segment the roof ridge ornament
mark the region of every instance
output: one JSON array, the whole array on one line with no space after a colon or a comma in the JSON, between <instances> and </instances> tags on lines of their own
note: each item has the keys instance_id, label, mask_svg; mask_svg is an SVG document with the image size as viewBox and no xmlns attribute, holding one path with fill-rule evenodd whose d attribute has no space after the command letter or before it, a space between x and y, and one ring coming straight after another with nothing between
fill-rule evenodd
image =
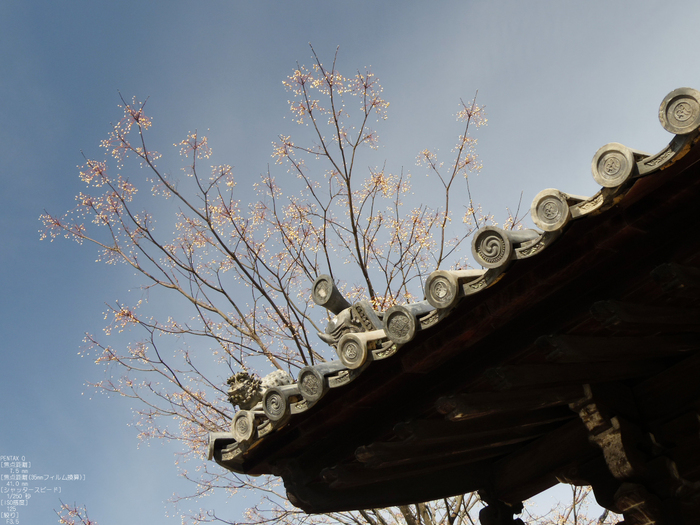
<instances>
[{"instance_id":1,"label":"roof ridge ornament","mask_svg":"<svg viewBox=\"0 0 700 525\"><path fill-rule=\"evenodd\" d=\"M659 111L659 119L664 129L674 134L685 134L695 132L700 126L700 92L691 88L683 87L674 90L667 95L662 102Z\"/></svg>"},{"instance_id":2,"label":"roof ridge ornament","mask_svg":"<svg viewBox=\"0 0 700 525\"><path fill-rule=\"evenodd\" d=\"M598 150L594 156L592 162L592 169L593 177L598 184L604 187L613 188L621 185L634 175L638 173L635 157L635 153L641 156L647 157L648 155L636 152L627 147L619 143L609 143Z\"/></svg>"}]
</instances>

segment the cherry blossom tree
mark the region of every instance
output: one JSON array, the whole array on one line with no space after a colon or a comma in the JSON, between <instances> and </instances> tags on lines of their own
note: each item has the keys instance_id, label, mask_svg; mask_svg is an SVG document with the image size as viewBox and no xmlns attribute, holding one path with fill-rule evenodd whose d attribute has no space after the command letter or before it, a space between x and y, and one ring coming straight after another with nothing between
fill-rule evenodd
<instances>
[{"instance_id":1,"label":"cherry blossom tree","mask_svg":"<svg viewBox=\"0 0 700 525\"><path fill-rule=\"evenodd\" d=\"M386 117L389 104L374 73L368 68L346 77L336 69L337 51L331 66L326 68L314 51L312 67L298 66L283 83L290 95L289 110L300 127L296 136L279 136L273 147L274 162L251 188L229 164L215 164L208 138L194 131L175 144L183 160L184 174L177 177L161 167L165 160L149 144L152 121L143 102L122 100L123 115L102 144L104 158L86 157L79 174L87 189L78 194L76 207L63 216L44 213L42 238L64 237L97 247L99 261L125 264L141 278L143 293L133 304L118 302L107 305L108 324L101 336L86 334L86 351L109 373L93 387L131 399L137 412L140 439L171 439L182 444L183 459L197 466L195 475L183 468L182 475L194 482L193 498L215 491L257 490L262 498L247 513L248 523L280 522L303 523L307 516L287 503L275 479L240 477L206 461L208 432L228 430L234 411L227 397L225 378L241 371L261 374L278 368L290 372L331 358L329 350L316 336L329 315L310 301L310 286L319 274L330 273L348 299L369 299L378 311L422 296L424 277L437 268L464 268L464 241L479 227L493 221L473 202L468 179L480 170L472 131L487 122L478 101L460 102L451 159L443 162L434 151L424 150L417 154L418 171L429 178L431 192L417 201L411 193L411 172L407 169L390 170L378 156L378 127ZM443 501L389 509L329 514L314 518L314 522L372 525L458 525L475 522L479 497L465 495ZM204 510L191 517L193 522L235 522L225 511ZM63 505L61 523L89 523L85 509ZM120 347L112 336L125 330L142 336ZM506 228L518 223L517 212L506 220Z\"/></svg>"},{"instance_id":2,"label":"cherry blossom tree","mask_svg":"<svg viewBox=\"0 0 700 525\"><path fill-rule=\"evenodd\" d=\"M60 508L56 513L59 519L59 523L62 525L98 525L96 521L90 519L87 510L84 506L80 507L75 504L70 505L62 502Z\"/></svg>"}]
</instances>

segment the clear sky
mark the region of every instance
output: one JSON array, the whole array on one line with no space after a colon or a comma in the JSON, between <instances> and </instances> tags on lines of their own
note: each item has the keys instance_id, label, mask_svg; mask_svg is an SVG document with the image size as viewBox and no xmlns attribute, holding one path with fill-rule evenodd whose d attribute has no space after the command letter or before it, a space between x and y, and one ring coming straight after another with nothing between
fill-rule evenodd
<instances>
[{"instance_id":1,"label":"clear sky","mask_svg":"<svg viewBox=\"0 0 700 525\"><path fill-rule=\"evenodd\" d=\"M131 276L96 263L94 251L67 241L39 242L39 215L45 210L59 214L73 206L73 196L83 189L75 167L82 162L81 150L94 156L111 123L119 119L118 90L127 97L149 98L148 109L154 120L154 136L165 145L177 142L193 129L206 130L219 157L235 167L241 185L252 185L271 162L271 142L291 124L286 117L288 96L281 83L298 63L311 64L309 42L326 62L340 45L338 69L349 72L371 65L391 103L388 119L379 128L388 169L421 172L415 165L416 154L427 146L448 153L458 132L454 119L460 98L470 100L477 90L490 122L476 133L484 169L472 185L477 200L502 219L505 206L515 207L522 191L525 208L540 190L551 187L587 197L599 190L589 172L595 150L612 141L654 154L672 138L660 127L656 111L665 94L680 86L700 88L700 61L697 50L700 4L696 1L517 1L455 0L321 1L151 0L41 2L34 0L3 0L0 5L0 353L0 455L26 456L34 475L84 475L84 481L45 481L46 493L36 495L20 514L21 524L53 524L60 499L86 505L101 525L130 523L179 524L179 512L163 503L175 492L186 493L191 488L178 477L172 446L156 443L138 448L128 400L95 395L84 383L101 379L103 370L78 354L84 332L100 332L105 302L121 297L134 284ZM232 518L253 499L216 500L220 514L228 506Z\"/></svg>"}]
</instances>

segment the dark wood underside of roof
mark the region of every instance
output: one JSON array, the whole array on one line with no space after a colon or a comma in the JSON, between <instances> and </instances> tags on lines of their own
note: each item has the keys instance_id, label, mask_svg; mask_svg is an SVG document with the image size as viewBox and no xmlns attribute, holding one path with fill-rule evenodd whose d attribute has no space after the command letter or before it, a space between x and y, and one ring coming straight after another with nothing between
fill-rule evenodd
<instances>
[{"instance_id":1,"label":"dark wood underside of roof","mask_svg":"<svg viewBox=\"0 0 700 525\"><path fill-rule=\"evenodd\" d=\"M420 333L390 359L376 362L351 384L328 393L316 406L247 451L244 470L252 474L271 473L282 477L292 502L310 513L396 505L438 498L479 489L506 503L517 504L562 480L593 485L600 502L621 512L620 486L622 478L649 487L649 474L662 459L671 459L678 468L668 484L700 481L700 293L700 148L696 146L681 160L663 172L638 180L618 205L603 214L570 224L559 240L538 256L519 261L496 284L478 294L465 297L446 319ZM622 435L628 462L637 468L626 478L611 471L601 435ZM641 435L631 446L625 440ZM656 495L668 488L661 482Z\"/></svg>"}]
</instances>

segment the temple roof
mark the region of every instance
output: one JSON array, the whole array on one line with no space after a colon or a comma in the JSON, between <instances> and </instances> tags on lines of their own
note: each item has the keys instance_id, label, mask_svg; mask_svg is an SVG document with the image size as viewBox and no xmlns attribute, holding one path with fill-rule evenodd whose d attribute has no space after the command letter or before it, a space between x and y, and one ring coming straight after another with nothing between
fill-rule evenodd
<instances>
[{"instance_id":1,"label":"temple roof","mask_svg":"<svg viewBox=\"0 0 700 525\"><path fill-rule=\"evenodd\" d=\"M489 226L476 232L471 249L484 271L435 271L426 282L426 301L375 313L367 304L345 304L326 275L316 280L313 298L338 315L327 337L338 351L339 360L303 369L297 379L260 386L259 396L235 414L231 433L212 433L209 457L233 472L282 476L291 502L310 513L406 504L480 490L485 500L517 508L521 502L561 481L593 485L599 504L628 516L657 504L669 506L680 516L700 493L694 484L700 481L700 229L700 92L683 87L669 94L660 105L660 123L675 136L667 146L652 156L615 143L601 147L592 160L593 177L603 188L591 197L574 196L551 188L536 195L531 210L537 230L508 231Z\"/></svg>"}]
</instances>

